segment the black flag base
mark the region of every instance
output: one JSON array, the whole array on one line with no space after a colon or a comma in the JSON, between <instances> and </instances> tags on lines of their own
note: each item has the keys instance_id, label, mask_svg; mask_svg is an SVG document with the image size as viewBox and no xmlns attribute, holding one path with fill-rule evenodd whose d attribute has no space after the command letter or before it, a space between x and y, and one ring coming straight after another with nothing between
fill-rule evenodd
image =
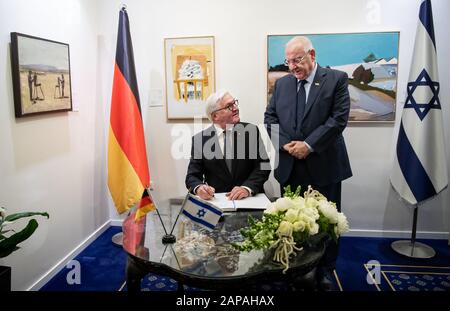
<instances>
[{"instance_id":1,"label":"black flag base","mask_svg":"<svg viewBox=\"0 0 450 311\"><path fill-rule=\"evenodd\" d=\"M398 253L405 256L413 258L420 258L425 259L434 257L436 253L433 248L425 244L418 242L413 242L409 240L402 240L398 241L394 241L391 245L392 249Z\"/></svg>"},{"instance_id":2,"label":"black flag base","mask_svg":"<svg viewBox=\"0 0 450 311\"><path fill-rule=\"evenodd\" d=\"M162 243L165 244L172 244L176 242L176 237L172 234L165 234L162 238Z\"/></svg>"},{"instance_id":3,"label":"black flag base","mask_svg":"<svg viewBox=\"0 0 450 311\"><path fill-rule=\"evenodd\" d=\"M111 238L112 243L117 246L120 247L124 246L123 245L123 232L120 232L116 234Z\"/></svg>"}]
</instances>

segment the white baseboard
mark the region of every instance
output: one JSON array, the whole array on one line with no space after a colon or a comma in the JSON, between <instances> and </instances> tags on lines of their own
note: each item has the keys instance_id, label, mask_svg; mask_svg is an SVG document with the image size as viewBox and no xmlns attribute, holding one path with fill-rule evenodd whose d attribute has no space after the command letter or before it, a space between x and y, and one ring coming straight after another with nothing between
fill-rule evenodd
<instances>
[{"instance_id":1,"label":"white baseboard","mask_svg":"<svg viewBox=\"0 0 450 311\"><path fill-rule=\"evenodd\" d=\"M370 237L393 238L404 238L408 239L411 238L411 231L406 231L384 230L377 230L355 229L351 229L351 230L342 236L361 237ZM416 238L423 239L447 239L449 236L449 232L438 232L418 231L416 234Z\"/></svg>"},{"instance_id":2,"label":"white baseboard","mask_svg":"<svg viewBox=\"0 0 450 311\"><path fill-rule=\"evenodd\" d=\"M86 248L90 244L105 231L111 226L111 220L106 222L76 247L67 255L63 258L54 266L48 271L38 280L31 286L26 291L37 291L44 285L60 271L64 267L65 267L68 262L74 258Z\"/></svg>"},{"instance_id":3,"label":"white baseboard","mask_svg":"<svg viewBox=\"0 0 450 311\"><path fill-rule=\"evenodd\" d=\"M121 227L123 223L123 220L121 219L113 219L110 221L110 225L113 226L119 226Z\"/></svg>"}]
</instances>

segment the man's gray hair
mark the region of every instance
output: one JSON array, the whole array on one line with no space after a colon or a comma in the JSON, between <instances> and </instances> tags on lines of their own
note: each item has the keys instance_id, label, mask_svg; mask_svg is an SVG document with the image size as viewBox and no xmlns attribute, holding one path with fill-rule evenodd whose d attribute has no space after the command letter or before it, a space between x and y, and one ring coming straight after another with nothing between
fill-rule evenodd
<instances>
[{"instance_id":1,"label":"man's gray hair","mask_svg":"<svg viewBox=\"0 0 450 311\"><path fill-rule=\"evenodd\" d=\"M215 110L219 109L219 104L220 102L226 94L230 94L229 93L228 91L221 90L212 94L207 98L206 103L206 114L208 118L211 122L213 122L212 118L212 114Z\"/></svg>"},{"instance_id":2,"label":"man's gray hair","mask_svg":"<svg viewBox=\"0 0 450 311\"><path fill-rule=\"evenodd\" d=\"M309 38L305 36L295 36L297 37L293 37L290 41L287 42L286 47L287 48L292 46L296 46L301 45L303 48L305 53L306 53L311 50L314 49L313 45Z\"/></svg>"}]
</instances>

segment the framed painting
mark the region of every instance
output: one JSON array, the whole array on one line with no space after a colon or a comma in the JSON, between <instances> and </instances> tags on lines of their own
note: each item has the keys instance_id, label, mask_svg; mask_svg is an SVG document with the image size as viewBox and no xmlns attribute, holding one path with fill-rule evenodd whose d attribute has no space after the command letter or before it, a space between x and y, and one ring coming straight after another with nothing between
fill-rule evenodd
<instances>
[{"instance_id":1,"label":"framed painting","mask_svg":"<svg viewBox=\"0 0 450 311\"><path fill-rule=\"evenodd\" d=\"M209 95L215 91L215 70L214 39L213 35L204 37L164 38L165 56L166 98L167 110L167 119L192 119L196 117L206 118L205 107L205 102Z\"/></svg>"},{"instance_id":2,"label":"framed painting","mask_svg":"<svg viewBox=\"0 0 450 311\"><path fill-rule=\"evenodd\" d=\"M11 36L11 58L15 111L16 117L22 117L45 113L67 111L72 111L72 99L69 48L68 44L18 33L12 31Z\"/></svg>"},{"instance_id":3,"label":"framed painting","mask_svg":"<svg viewBox=\"0 0 450 311\"><path fill-rule=\"evenodd\" d=\"M309 37L316 51L316 60L319 65L343 71L348 74L349 91L351 103L349 122L395 122L395 109L397 94L397 81L399 46L399 32L372 32L367 33L321 34L298 34ZM284 63L284 49L287 42L296 35L268 35L267 40L267 94L269 103L276 80L288 74L288 68Z\"/></svg>"}]
</instances>

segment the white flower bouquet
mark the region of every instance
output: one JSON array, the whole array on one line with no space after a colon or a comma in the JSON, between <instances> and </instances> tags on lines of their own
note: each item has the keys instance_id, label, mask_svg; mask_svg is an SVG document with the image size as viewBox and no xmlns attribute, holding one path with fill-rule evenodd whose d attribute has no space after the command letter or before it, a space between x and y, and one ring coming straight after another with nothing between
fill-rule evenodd
<instances>
[{"instance_id":1,"label":"white flower bouquet","mask_svg":"<svg viewBox=\"0 0 450 311\"><path fill-rule=\"evenodd\" d=\"M239 250L248 251L255 249L275 249L273 260L279 262L285 267L284 272L289 268L289 256L296 255L296 251L300 251L305 242L312 237L321 234L333 239L337 239L342 233L346 232L349 228L346 216L344 214L337 211L335 203L328 201L321 193L309 187L302 198L300 195L300 187L293 193L288 185L285 189L284 197L280 198L276 202L270 203L264 213L262 219L258 221L249 216L249 226L240 231L245 240L235 245Z\"/></svg>"}]
</instances>

